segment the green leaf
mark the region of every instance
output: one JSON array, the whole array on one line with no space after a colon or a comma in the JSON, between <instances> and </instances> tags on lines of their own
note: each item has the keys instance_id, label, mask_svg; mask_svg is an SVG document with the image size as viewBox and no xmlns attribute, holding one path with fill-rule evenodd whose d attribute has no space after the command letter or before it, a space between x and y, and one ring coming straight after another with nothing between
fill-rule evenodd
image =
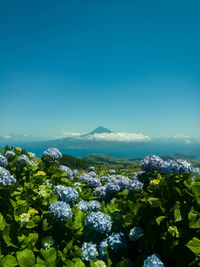
<instances>
[{"instance_id":1,"label":"green leaf","mask_svg":"<svg viewBox=\"0 0 200 267\"><path fill-rule=\"evenodd\" d=\"M13 267L18 265L18 263L15 257L10 255L8 255L2 259L1 264L2 267Z\"/></svg>"},{"instance_id":2,"label":"green leaf","mask_svg":"<svg viewBox=\"0 0 200 267\"><path fill-rule=\"evenodd\" d=\"M48 219L44 219L42 225L42 227L43 231L47 231L52 228L52 224L51 226L48 221L46 220Z\"/></svg>"},{"instance_id":3,"label":"green leaf","mask_svg":"<svg viewBox=\"0 0 200 267\"><path fill-rule=\"evenodd\" d=\"M127 261L125 260L124 260L120 262L115 266L118 267L129 267L129 265Z\"/></svg>"},{"instance_id":4,"label":"green leaf","mask_svg":"<svg viewBox=\"0 0 200 267\"><path fill-rule=\"evenodd\" d=\"M37 225L31 220L30 219L26 225L27 226L25 227L30 229L35 227Z\"/></svg>"},{"instance_id":5,"label":"green leaf","mask_svg":"<svg viewBox=\"0 0 200 267\"><path fill-rule=\"evenodd\" d=\"M200 213L195 211L192 207L188 215L189 223L189 228L200 228Z\"/></svg>"},{"instance_id":6,"label":"green leaf","mask_svg":"<svg viewBox=\"0 0 200 267\"><path fill-rule=\"evenodd\" d=\"M182 218L181 214L180 209L179 210L178 208L174 210L174 214L175 222L181 221L182 219Z\"/></svg>"},{"instance_id":7,"label":"green leaf","mask_svg":"<svg viewBox=\"0 0 200 267\"><path fill-rule=\"evenodd\" d=\"M78 267L85 267L85 265L81 259L79 258L74 258L72 261L76 264L73 266Z\"/></svg>"},{"instance_id":8,"label":"green leaf","mask_svg":"<svg viewBox=\"0 0 200 267\"><path fill-rule=\"evenodd\" d=\"M160 224L166 217L167 216L165 216L160 216L156 218L156 221L159 226Z\"/></svg>"},{"instance_id":9,"label":"green leaf","mask_svg":"<svg viewBox=\"0 0 200 267\"><path fill-rule=\"evenodd\" d=\"M0 212L0 231L3 231L6 225L6 223L4 219L2 214Z\"/></svg>"},{"instance_id":10,"label":"green leaf","mask_svg":"<svg viewBox=\"0 0 200 267\"><path fill-rule=\"evenodd\" d=\"M194 237L193 239L188 242L186 246L192 251L195 255L200 256L200 240L198 238Z\"/></svg>"},{"instance_id":11,"label":"green leaf","mask_svg":"<svg viewBox=\"0 0 200 267\"><path fill-rule=\"evenodd\" d=\"M66 260L66 266L69 267L75 267L75 264L70 260Z\"/></svg>"},{"instance_id":12,"label":"green leaf","mask_svg":"<svg viewBox=\"0 0 200 267\"><path fill-rule=\"evenodd\" d=\"M19 264L20 267L30 267L34 266L35 262L35 257L32 251L28 249L25 249L21 251L16 252L17 256L17 257Z\"/></svg>"},{"instance_id":13,"label":"green leaf","mask_svg":"<svg viewBox=\"0 0 200 267\"><path fill-rule=\"evenodd\" d=\"M16 241L15 238L15 236L17 240L17 237L15 235L17 234L17 230L15 225L13 224L7 224L4 229L3 234L3 238L5 242L8 245L6 246L11 246L17 248L19 248L12 242Z\"/></svg>"},{"instance_id":14,"label":"green leaf","mask_svg":"<svg viewBox=\"0 0 200 267\"><path fill-rule=\"evenodd\" d=\"M53 248L45 249L41 249L40 252L46 262L46 263L51 264L53 264L56 260L57 255L56 250L56 249L52 247Z\"/></svg>"}]
</instances>

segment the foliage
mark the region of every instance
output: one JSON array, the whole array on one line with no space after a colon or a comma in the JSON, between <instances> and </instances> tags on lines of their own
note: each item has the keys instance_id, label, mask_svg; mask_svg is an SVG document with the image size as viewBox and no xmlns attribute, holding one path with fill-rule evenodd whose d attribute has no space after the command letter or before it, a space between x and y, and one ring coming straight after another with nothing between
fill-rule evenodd
<instances>
[{"instance_id":1,"label":"foliage","mask_svg":"<svg viewBox=\"0 0 200 267\"><path fill-rule=\"evenodd\" d=\"M107 183L112 182L119 186L119 190L113 191L108 190L105 199L93 194L95 187L90 185L84 180L79 179L83 172L71 180L67 178L66 171L60 169L61 163L56 160L30 158L24 149L13 149L14 155L8 156L12 148L6 147L1 153L7 157L7 169L17 182L0 187L0 266L4 267L15 266L25 267L34 266L39 267L70 266L74 267L95 266L142 266L156 259L160 266L200 266L200 176L191 173L175 174L162 174L158 171L152 170L135 174L134 178L125 176L126 170L117 170L116 175L109 175L108 169L96 169L96 176L90 174L90 179L99 179L103 188ZM73 187L78 193L78 197L73 199L67 204L53 204L60 200L59 189ZM25 154L30 160L22 165L18 158ZM140 183L140 187L132 186L136 181ZM111 231L104 231L104 229L111 229ZM63 187L54 187L62 184ZM95 200L99 202L91 202ZM91 227L87 227L88 223Z\"/></svg>"}]
</instances>

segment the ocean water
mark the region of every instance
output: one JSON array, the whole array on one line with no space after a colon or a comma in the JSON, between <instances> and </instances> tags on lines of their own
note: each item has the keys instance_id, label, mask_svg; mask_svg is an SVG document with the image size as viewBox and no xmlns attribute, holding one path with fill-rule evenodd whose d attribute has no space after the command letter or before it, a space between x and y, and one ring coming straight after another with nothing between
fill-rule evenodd
<instances>
[{"instance_id":1,"label":"ocean water","mask_svg":"<svg viewBox=\"0 0 200 267\"><path fill-rule=\"evenodd\" d=\"M60 149L61 152L75 157L81 158L89 154L94 153L103 153L108 155L111 156L119 158L142 158L148 155L152 154L160 156L168 155L172 155L178 153L180 153L188 155L193 155L197 158L195 159L200 159L200 144L148 144L148 146L137 146L134 148L119 148L113 149L115 148L109 149L104 148L94 149ZM41 157L43 152L43 151L48 148L40 148L30 147L25 145L21 146L26 149L26 151L35 153L37 157Z\"/></svg>"}]
</instances>

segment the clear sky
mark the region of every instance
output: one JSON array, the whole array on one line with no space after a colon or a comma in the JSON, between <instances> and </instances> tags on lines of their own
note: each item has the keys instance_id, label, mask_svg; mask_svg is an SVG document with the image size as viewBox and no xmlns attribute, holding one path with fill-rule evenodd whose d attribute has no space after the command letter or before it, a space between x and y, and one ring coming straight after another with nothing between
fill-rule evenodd
<instances>
[{"instance_id":1,"label":"clear sky","mask_svg":"<svg viewBox=\"0 0 200 267\"><path fill-rule=\"evenodd\" d=\"M109 0L93 1L83 0L36 0L32 1L18 0L0 0L0 136L7 136L21 134L30 134L33 138L44 137L53 138L59 136L64 132L78 132L85 133L100 125L117 132L126 132L141 133L151 136L166 136L180 133L191 136L200 136L200 0L187 1L171 0L164 1L134 0L127 1Z\"/></svg>"}]
</instances>

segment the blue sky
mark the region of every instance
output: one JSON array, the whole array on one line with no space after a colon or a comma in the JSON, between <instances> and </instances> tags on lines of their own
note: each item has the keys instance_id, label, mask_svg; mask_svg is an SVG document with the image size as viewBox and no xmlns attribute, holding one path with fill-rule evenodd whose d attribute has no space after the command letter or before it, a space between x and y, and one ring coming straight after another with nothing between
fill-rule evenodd
<instances>
[{"instance_id":1,"label":"blue sky","mask_svg":"<svg viewBox=\"0 0 200 267\"><path fill-rule=\"evenodd\" d=\"M85 133L100 125L107 127L116 132L140 133L150 136L174 136L181 133L189 136L200 137L200 48L200 4L199 0L189 1L151 1L147 0L125 1L88 1L64 0L56 1L46 0L25 1L21 0L5 1L0 1L0 114L0 136L31 135L31 138L54 138L68 132L74 132Z\"/></svg>"}]
</instances>

